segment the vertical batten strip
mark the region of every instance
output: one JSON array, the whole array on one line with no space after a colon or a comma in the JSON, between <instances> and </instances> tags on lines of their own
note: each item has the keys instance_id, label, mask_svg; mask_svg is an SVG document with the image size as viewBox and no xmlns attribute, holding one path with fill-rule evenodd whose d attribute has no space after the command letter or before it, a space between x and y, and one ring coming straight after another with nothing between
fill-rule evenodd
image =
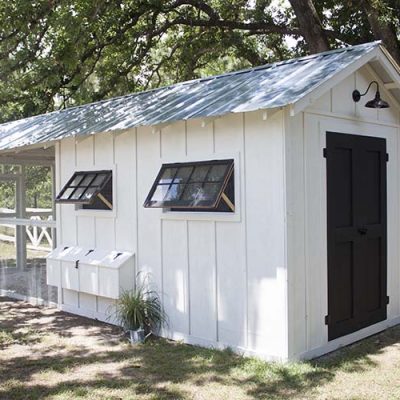
<instances>
[{"instance_id":1,"label":"vertical batten strip","mask_svg":"<svg viewBox=\"0 0 400 400\"><path fill-rule=\"evenodd\" d=\"M217 225L215 221L213 221L213 233L214 251L215 269L214 267L215 273L215 311L216 333L216 342L219 342L219 292L218 287L219 289L218 282L218 267L217 246Z\"/></svg>"},{"instance_id":2,"label":"vertical batten strip","mask_svg":"<svg viewBox=\"0 0 400 400\"><path fill-rule=\"evenodd\" d=\"M243 126L242 133L243 133L242 140L242 159L241 166L242 172L239 177L240 181L241 199L242 220L244 223L244 245L245 253L244 257L245 267L245 345L247 349L249 342L249 300L248 257L248 239L247 212L247 204L246 179L245 179L247 170L246 163L246 117L245 113L242 113L242 122Z\"/></svg>"}]
</instances>

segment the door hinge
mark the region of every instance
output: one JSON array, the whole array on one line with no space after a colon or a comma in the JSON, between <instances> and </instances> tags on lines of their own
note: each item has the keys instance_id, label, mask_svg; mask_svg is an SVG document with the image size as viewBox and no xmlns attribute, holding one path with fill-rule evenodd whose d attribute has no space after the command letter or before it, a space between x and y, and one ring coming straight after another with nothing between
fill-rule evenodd
<instances>
[{"instance_id":1,"label":"door hinge","mask_svg":"<svg viewBox=\"0 0 400 400\"><path fill-rule=\"evenodd\" d=\"M386 153L386 162L390 161L389 160L389 155L390 154Z\"/></svg>"},{"instance_id":2,"label":"door hinge","mask_svg":"<svg viewBox=\"0 0 400 400\"><path fill-rule=\"evenodd\" d=\"M325 325L330 325L331 323L331 317L330 315L326 315L324 321L325 319Z\"/></svg>"},{"instance_id":3,"label":"door hinge","mask_svg":"<svg viewBox=\"0 0 400 400\"><path fill-rule=\"evenodd\" d=\"M388 305L390 301L390 297L388 296L386 296L386 304Z\"/></svg>"},{"instance_id":4,"label":"door hinge","mask_svg":"<svg viewBox=\"0 0 400 400\"><path fill-rule=\"evenodd\" d=\"M323 148L323 157L326 158L327 158L327 148Z\"/></svg>"}]
</instances>

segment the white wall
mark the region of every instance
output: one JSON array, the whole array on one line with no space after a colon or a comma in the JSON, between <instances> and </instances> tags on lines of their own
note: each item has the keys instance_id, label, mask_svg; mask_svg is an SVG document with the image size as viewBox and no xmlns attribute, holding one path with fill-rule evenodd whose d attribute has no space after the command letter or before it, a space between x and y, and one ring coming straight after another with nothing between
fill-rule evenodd
<instances>
[{"instance_id":1,"label":"white wall","mask_svg":"<svg viewBox=\"0 0 400 400\"><path fill-rule=\"evenodd\" d=\"M366 66L347 78L312 104L305 112L292 117L287 114L285 119L286 127L285 137L287 188L287 218L288 269L289 357L294 358L316 356L361 338L400 321L400 298L399 294L400 280L399 239L399 174L398 170L399 126L400 117L399 106L381 86L381 97L389 101L391 108L380 110L364 108L365 102L374 96L373 90L359 103L354 103L350 95L355 88L363 92L371 80L378 79L369 68ZM322 153L325 143L326 131L330 131L386 138L390 160L387 166L388 198L388 294L390 298L387 321L328 343L327 327L324 323L324 318L327 313L327 249L326 226L326 161Z\"/></svg>"},{"instance_id":2,"label":"white wall","mask_svg":"<svg viewBox=\"0 0 400 400\"><path fill-rule=\"evenodd\" d=\"M286 262L285 255L285 193L283 111L272 114L265 120L265 112L255 112L243 114L233 114L214 120L178 122L159 130L155 127L142 127L119 135L99 134L77 142L73 139L66 139L61 142L57 156L58 186L64 184L74 171L97 168L114 168L116 208L115 212L82 212L69 205L57 206L58 228L58 244L113 248L135 252L138 269L150 272L159 289L170 321L166 335L193 343L216 346L227 345L269 358L287 358ZM167 162L194 161L235 157L236 214L232 215L220 215L213 213L167 213L157 209L146 209L142 206L161 164ZM96 315L105 311L106 300L64 290L63 302L72 311Z\"/></svg>"},{"instance_id":3,"label":"white wall","mask_svg":"<svg viewBox=\"0 0 400 400\"><path fill-rule=\"evenodd\" d=\"M113 169L114 186L119 188L120 196L115 196L115 212L106 211L76 210L74 205L57 205L57 244L71 246L76 245L88 248L99 248L135 251L137 239L137 230L134 222L136 218L136 195L135 191L136 181L135 167L136 165L135 136L128 132L114 136L110 134L102 134L86 137L81 140L76 140L72 138L62 140L56 153L57 192L63 186L75 171L102 169ZM107 309L112 302L105 298L97 298L91 295L67 290L63 290L60 301L64 309L104 320Z\"/></svg>"}]
</instances>

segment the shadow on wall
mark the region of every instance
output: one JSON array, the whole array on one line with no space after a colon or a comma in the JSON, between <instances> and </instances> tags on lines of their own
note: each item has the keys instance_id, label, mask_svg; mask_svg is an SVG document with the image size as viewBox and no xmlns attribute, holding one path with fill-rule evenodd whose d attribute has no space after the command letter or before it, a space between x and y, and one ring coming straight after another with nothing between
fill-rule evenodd
<instances>
[{"instance_id":1,"label":"shadow on wall","mask_svg":"<svg viewBox=\"0 0 400 400\"><path fill-rule=\"evenodd\" d=\"M9 344L3 342L0 387L0 398L24 399L28 391L30 400L66 394L69 398L90 397L97 393L118 393L115 397L141 395L145 398L182 399L194 397L193 391L206 394L204 398L214 398L216 391L221 390L226 393L240 394L247 398L255 399L266 398L271 399L298 398L330 382L338 371L351 373L366 371L375 365L374 356L383 352L387 346L392 345L400 340L400 328L395 328L381 335L379 341L375 337L329 356L315 361L288 365L267 363L238 356L228 351L216 351L160 340L153 340L144 345L132 347L122 343L120 330L116 327L53 310L36 308L25 303L15 302L2 298L0 302L1 315L0 324L0 341L10 334ZM7 348L16 343L27 346L25 354L13 351L7 352ZM33 335L17 336L13 338L12 333L28 327ZM48 347L48 337L56 335L57 345ZM39 379L44 373L47 380ZM92 344L94 339L98 340L97 345ZM29 347L34 347L34 351L29 351ZM2 387L2 382L9 382Z\"/></svg>"}]
</instances>

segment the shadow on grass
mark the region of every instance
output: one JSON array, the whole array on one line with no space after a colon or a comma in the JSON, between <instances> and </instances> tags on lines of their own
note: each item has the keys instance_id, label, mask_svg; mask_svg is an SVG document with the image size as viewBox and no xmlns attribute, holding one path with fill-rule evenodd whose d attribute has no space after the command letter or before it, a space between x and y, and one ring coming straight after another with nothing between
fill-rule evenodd
<instances>
[{"instance_id":1,"label":"shadow on grass","mask_svg":"<svg viewBox=\"0 0 400 400\"><path fill-rule=\"evenodd\" d=\"M216 351L159 339L151 340L147 343L134 348L124 344L105 352L93 351L83 346L65 351L62 344L57 348L42 348L30 357L19 356L3 360L0 366L0 382L7 380L0 391L0 399L39 399L57 396L68 398L86 398L98 392L108 394L97 398L118 399L118 390L130 398L184 399L193 397L193 388L204 388L211 385L221 385L239 388L248 397L256 399L265 398L272 399L291 398L309 394L315 389L331 381L339 370L350 373L361 372L373 368L376 364L372 356L382 353L386 347L398 342L400 338L400 328L397 327L314 361L288 364L267 363L254 359L241 357L229 351ZM56 316L46 329L57 332L83 326L98 328L99 332L120 335L115 327L56 311ZM105 369L88 378L69 379L60 383L55 379L47 384L28 384L32 377L39 373L56 372L64 375L72 372L76 369L94 368L101 364L110 365L110 369ZM9 307L17 313L16 306L22 314L14 320L15 326L27 326L31 317L33 326L37 318L43 314L40 309L26 305L25 309L22 302ZM13 323L7 319L8 325ZM217 392L214 398L218 398Z\"/></svg>"}]
</instances>

